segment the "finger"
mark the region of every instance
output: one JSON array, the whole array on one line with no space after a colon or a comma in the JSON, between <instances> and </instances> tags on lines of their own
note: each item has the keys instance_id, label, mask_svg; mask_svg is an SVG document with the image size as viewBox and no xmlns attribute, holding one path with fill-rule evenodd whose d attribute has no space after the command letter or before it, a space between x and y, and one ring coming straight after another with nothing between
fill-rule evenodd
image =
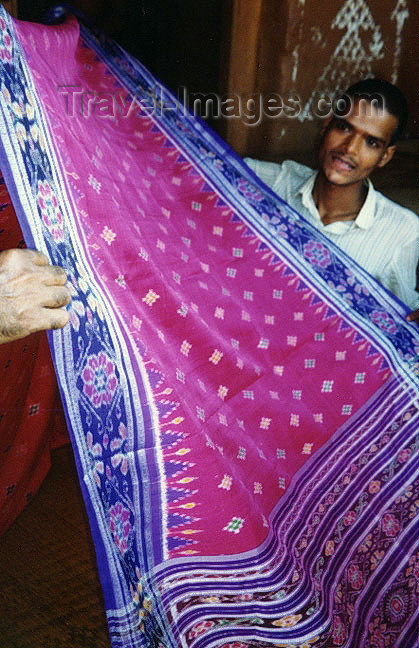
<instances>
[{"instance_id":1,"label":"finger","mask_svg":"<svg viewBox=\"0 0 419 648\"><path fill-rule=\"evenodd\" d=\"M37 307L32 309L29 313L24 314L21 318L17 320L12 324L8 323L6 327L0 327L0 344L22 338L39 331L50 329L58 329L63 327L69 322L69 314L65 309L59 308L54 309Z\"/></svg>"},{"instance_id":2,"label":"finger","mask_svg":"<svg viewBox=\"0 0 419 648\"><path fill-rule=\"evenodd\" d=\"M28 261L32 262L34 265L41 266L49 265L49 260L47 256L41 252L37 250L22 250L27 254L28 260Z\"/></svg>"},{"instance_id":3,"label":"finger","mask_svg":"<svg viewBox=\"0 0 419 648\"><path fill-rule=\"evenodd\" d=\"M48 258L43 253L33 250L15 248L11 248L0 252L0 262L2 272L10 276L18 275L23 271L31 268L44 266L49 264Z\"/></svg>"},{"instance_id":4,"label":"finger","mask_svg":"<svg viewBox=\"0 0 419 648\"><path fill-rule=\"evenodd\" d=\"M41 307L52 309L56 308L60 308L68 304L71 298L69 290L64 286L61 287L47 288L42 292L42 297L39 303Z\"/></svg>"},{"instance_id":5,"label":"finger","mask_svg":"<svg viewBox=\"0 0 419 648\"><path fill-rule=\"evenodd\" d=\"M42 318L40 322L38 330L42 330L47 329L53 330L62 328L68 323L69 319L69 314L66 310L61 308L53 309L44 308L42 311Z\"/></svg>"},{"instance_id":6,"label":"finger","mask_svg":"<svg viewBox=\"0 0 419 648\"><path fill-rule=\"evenodd\" d=\"M43 283L48 286L65 285L67 281L67 275L63 268L56 266L49 265L44 267L43 272Z\"/></svg>"},{"instance_id":7,"label":"finger","mask_svg":"<svg viewBox=\"0 0 419 648\"><path fill-rule=\"evenodd\" d=\"M407 315L406 319L409 321L419 322L419 310L417 310Z\"/></svg>"}]
</instances>

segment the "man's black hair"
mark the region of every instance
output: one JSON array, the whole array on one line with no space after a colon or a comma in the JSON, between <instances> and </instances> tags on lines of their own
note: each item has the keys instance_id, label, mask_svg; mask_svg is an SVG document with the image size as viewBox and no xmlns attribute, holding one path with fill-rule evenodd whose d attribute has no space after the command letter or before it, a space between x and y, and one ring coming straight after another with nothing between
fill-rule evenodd
<instances>
[{"instance_id":1,"label":"man's black hair","mask_svg":"<svg viewBox=\"0 0 419 648\"><path fill-rule=\"evenodd\" d=\"M360 81L352 85L341 95L341 99L350 104L352 99L364 99L370 102L374 102L377 107L384 110L398 119L398 124L393 134L389 145L393 145L403 135L408 119L408 108L406 99L402 92L394 85L382 79L376 78L369 78ZM336 113L338 117L341 110L338 109Z\"/></svg>"}]
</instances>

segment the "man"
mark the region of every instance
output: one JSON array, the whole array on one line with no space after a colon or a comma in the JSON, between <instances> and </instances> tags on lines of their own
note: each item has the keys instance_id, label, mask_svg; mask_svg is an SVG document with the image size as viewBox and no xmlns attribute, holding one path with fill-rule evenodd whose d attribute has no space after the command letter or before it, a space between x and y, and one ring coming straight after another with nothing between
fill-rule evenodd
<instances>
[{"instance_id":1,"label":"man","mask_svg":"<svg viewBox=\"0 0 419 648\"><path fill-rule=\"evenodd\" d=\"M402 133L407 121L407 103L401 92L390 83L377 79L368 79L351 86L336 104L336 109L324 124L319 154L319 171L315 172L303 165L290 161L279 164L246 159L249 165L262 180L385 286L413 310L406 319L419 323L419 294L416 290L416 270L419 258L419 218L412 212L392 202L374 189L369 176L374 169L385 166L393 157L396 147L395 143Z\"/></svg>"},{"instance_id":2,"label":"man","mask_svg":"<svg viewBox=\"0 0 419 648\"><path fill-rule=\"evenodd\" d=\"M67 280L66 274L62 268L50 265L47 258L41 253L36 251L23 249L10 249L0 253L0 344L13 341L40 330L62 328L68 321L69 317L67 312L62 307L70 302L70 292L65 285Z\"/></svg>"}]
</instances>

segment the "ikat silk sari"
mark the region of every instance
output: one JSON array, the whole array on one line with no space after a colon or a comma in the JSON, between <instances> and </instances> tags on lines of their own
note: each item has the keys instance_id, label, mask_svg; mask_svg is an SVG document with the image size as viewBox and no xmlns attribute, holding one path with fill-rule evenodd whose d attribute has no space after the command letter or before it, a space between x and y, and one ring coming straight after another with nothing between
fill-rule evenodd
<instances>
[{"instance_id":1,"label":"ikat silk sari","mask_svg":"<svg viewBox=\"0 0 419 648\"><path fill-rule=\"evenodd\" d=\"M237 648L292 647L412 648L418 646L419 554L418 428L419 338L417 327L404 321L407 309L259 181L246 166L206 125L192 116L140 64L113 43L79 25L72 15L56 27L13 21L2 9L0 15L1 115L1 168L28 246L40 249L67 271L73 296L70 325L50 335L50 345L96 550L113 648Z\"/></svg>"}]
</instances>

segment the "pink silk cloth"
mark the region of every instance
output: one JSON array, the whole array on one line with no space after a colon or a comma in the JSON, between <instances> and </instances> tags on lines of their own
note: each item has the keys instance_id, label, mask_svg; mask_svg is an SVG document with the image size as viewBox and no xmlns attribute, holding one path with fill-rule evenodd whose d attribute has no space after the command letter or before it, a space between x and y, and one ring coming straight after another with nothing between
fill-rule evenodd
<instances>
[{"instance_id":1,"label":"pink silk cloth","mask_svg":"<svg viewBox=\"0 0 419 648\"><path fill-rule=\"evenodd\" d=\"M271 646L415 646L416 637L419 551L414 504L417 500L418 334L404 319L406 308L260 183L242 161L202 123L184 111L140 64L112 43L81 30L73 17L57 27L12 22L2 13L2 165L27 242L47 252L53 262L65 266L73 293L70 325L51 337L51 347L97 552L113 647L133 648L139 646L243 648Z\"/></svg>"}]
</instances>

